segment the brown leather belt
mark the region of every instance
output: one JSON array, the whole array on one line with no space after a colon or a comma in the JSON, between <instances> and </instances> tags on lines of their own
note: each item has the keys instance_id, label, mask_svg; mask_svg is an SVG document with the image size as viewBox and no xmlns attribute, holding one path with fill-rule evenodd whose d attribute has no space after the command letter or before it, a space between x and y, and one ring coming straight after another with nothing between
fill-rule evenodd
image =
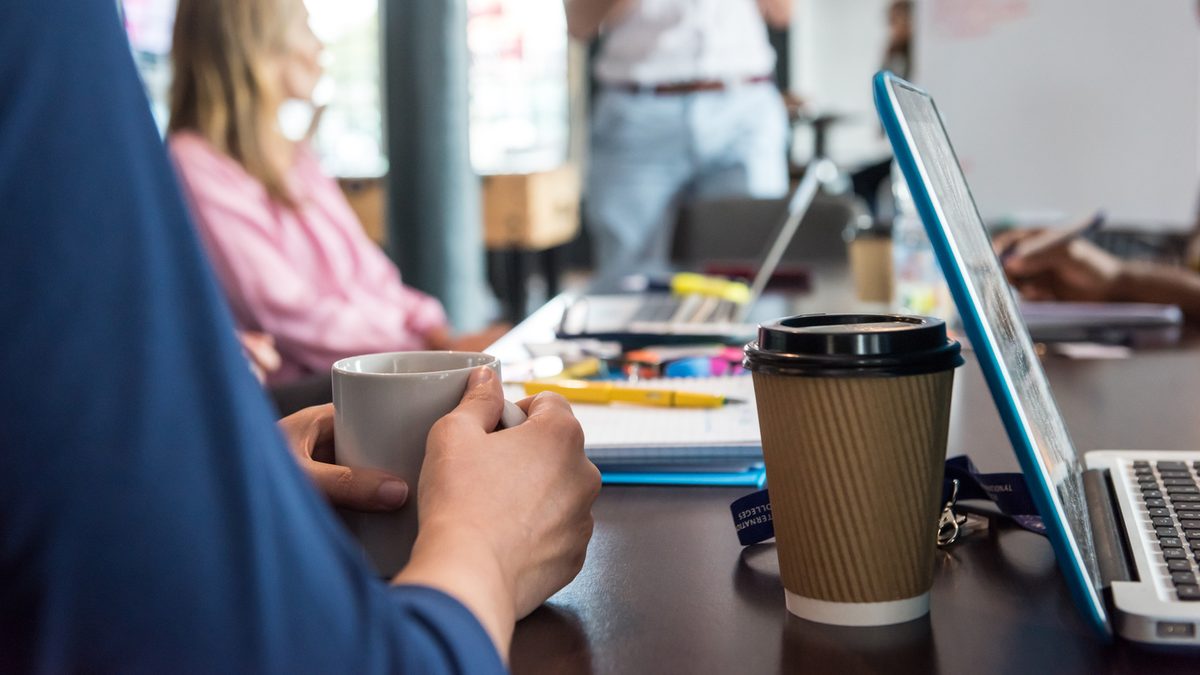
<instances>
[{"instance_id":1,"label":"brown leather belt","mask_svg":"<svg viewBox=\"0 0 1200 675\"><path fill-rule=\"evenodd\" d=\"M665 96L687 94L708 91L724 91L734 84L753 84L774 82L773 76L767 75L761 75L742 79L731 82L722 80L703 80L658 84L618 83L605 85L605 87L618 91L636 94L646 93Z\"/></svg>"}]
</instances>

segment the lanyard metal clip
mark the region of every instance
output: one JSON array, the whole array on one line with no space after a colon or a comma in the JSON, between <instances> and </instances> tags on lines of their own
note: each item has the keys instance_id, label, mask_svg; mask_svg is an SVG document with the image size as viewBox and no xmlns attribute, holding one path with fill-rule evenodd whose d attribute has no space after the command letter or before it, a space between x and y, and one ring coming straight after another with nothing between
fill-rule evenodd
<instances>
[{"instance_id":1,"label":"lanyard metal clip","mask_svg":"<svg viewBox=\"0 0 1200 675\"><path fill-rule=\"evenodd\" d=\"M967 521L967 516L958 514L955 510L960 482L953 478L950 497L944 505L938 520L937 543L939 547L949 546L957 541L963 528Z\"/></svg>"}]
</instances>

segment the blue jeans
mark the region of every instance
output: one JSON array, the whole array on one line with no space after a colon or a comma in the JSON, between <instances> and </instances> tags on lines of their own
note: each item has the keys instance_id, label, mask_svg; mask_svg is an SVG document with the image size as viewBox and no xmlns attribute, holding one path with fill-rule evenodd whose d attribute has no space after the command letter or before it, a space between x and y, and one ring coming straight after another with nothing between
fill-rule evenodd
<instances>
[{"instance_id":1,"label":"blue jeans","mask_svg":"<svg viewBox=\"0 0 1200 675\"><path fill-rule=\"evenodd\" d=\"M781 96L771 83L739 85L725 90L672 95L604 90L597 99L592 118L590 163L587 180L585 221L594 242L597 283L610 285L624 274L635 272L657 273L669 270L668 253L679 208L685 200L737 196L771 198L785 195L788 183L786 155L787 118Z\"/></svg>"}]
</instances>

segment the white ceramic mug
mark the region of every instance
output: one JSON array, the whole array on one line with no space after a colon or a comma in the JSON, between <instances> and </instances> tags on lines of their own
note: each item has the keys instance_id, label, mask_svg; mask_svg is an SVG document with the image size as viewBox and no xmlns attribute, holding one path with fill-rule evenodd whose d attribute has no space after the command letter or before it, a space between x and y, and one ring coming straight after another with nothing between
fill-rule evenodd
<instances>
[{"instance_id":1,"label":"white ceramic mug","mask_svg":"<svg viewBox=\"0 0 1200 675\"><path fill-rule=\"evenodd\" d=\"M364 548L368 558L381 576L393 576L408 562L418 529L417 489L429 431L435 422L458 405L464 393L472 370L481 366L491 367L500 378L500 364L496 358L488 354L465 352L396 352L349 357L336 362L332 368L333 400L335 407L336 462L353 468L366 467L385 470L404 479L410 488L408 502L398 511L390 513L343 513L344 519ZM524 412L506 400L501 427L515 426L524 420Z\"/></svg>"}]
</instances>

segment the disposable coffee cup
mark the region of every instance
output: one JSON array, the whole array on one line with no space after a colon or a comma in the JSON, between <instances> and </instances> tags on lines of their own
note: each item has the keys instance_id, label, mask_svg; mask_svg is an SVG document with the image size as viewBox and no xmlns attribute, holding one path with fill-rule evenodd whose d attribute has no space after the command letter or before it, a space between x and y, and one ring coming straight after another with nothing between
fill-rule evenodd
<instances>
[{"instance_id":1,"label":"disposable coffee cup","mask_svg":"<svg viewBox=\"0 0 1200 675\"><path fill-rule=\"evenodd\" d=\"M897 315L830 314L794 316L760 326L757 340L745 346L745 364L753 376L781 574L787 609L796 616L821 623L851 626L889 625L916 619L928 613L954 369L963 363L958 343L948 338L944 322L938 319Z\"/></svg>"},{"instance_id":2,"label":"disposable coffee cup","mask_svg":"<svg viewBox=\"0 0 1200 675\"><path fill-rule=\"evenodd\" d=\"M417 488L429 433L435 422L456 407L463 397L472 370L481 366L490 367L500 379L500 365L496 358L488 354L465 352L396 352L351 357L336 362L332 368L333 401L335 406L335 437L337 462L345 466L381 469L403 478L409 486L409 500L399 511L388 513L363 513L343 511L343 519L362 545L368 559L381 576L393 576L408 562L418 531ZM507 401L500 426L514 426L524 420L524 412Z\"/></svg>"},{"instance_id":3,"label":"disposable coffee cup","mask_svg":"<svg viewBox=\"0 0 1200 675\"><path fill-rule=\"evenodd\" d=\"M844 234L848 245L849 265L858 299L863 302L886 303L891 302L893 293L893 273L891 227L886 222L873 220L868 216L862 215L852 220Z\"/></svg>"},{"instance_id":4,"label":"disposable coffee cup","mask_svg":"<svg viewBox=\"0 0 1200 675\"><path fill-rule=\"evenodd\" d=\"M892 243L889 236L861 236L849 243L849 256L850 266L858 299L864 302L886 303L891 302L893 293Z\"/></svg>"}]
</instances>

